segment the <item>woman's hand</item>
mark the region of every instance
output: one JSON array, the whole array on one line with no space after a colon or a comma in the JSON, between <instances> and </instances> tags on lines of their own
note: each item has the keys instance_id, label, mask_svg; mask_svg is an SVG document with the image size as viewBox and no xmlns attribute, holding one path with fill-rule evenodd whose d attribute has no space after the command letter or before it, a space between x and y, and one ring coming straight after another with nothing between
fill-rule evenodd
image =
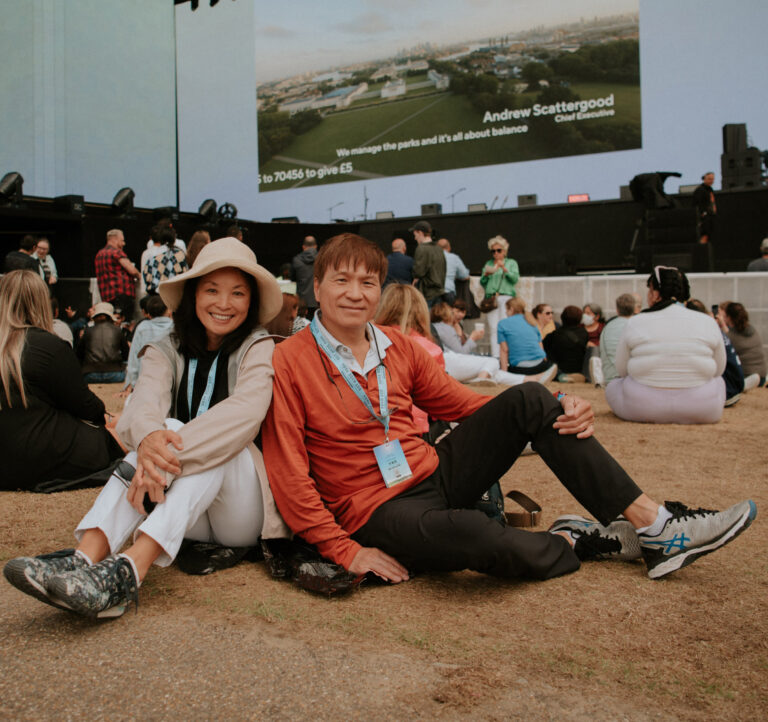
<instances>
[{"instance_id":1,"label":"woman's hand","mask_svg":"<svg viewBox=\"0 0 768 722\"><path fill-rule=\"evenodd\" d=\"M166 483L161 470L177 475L181 472L181 466L176 456L168 447L169 443L179 450L183 450L183 443L181 437L178 433L163 429L150 433L142 440L137 449L138 461L145 474L164 487Z\"/></svg>"},{"instance_id":2,"label":"woman's hand","mask_svg":"<svg viewBox=\"0 0 768 722\"><path fill-rule=\"evenodd\" d=\"M470 335L470 339L474 341L478 341L480 339L484 336L485 332L484 328L479 328L472 331Z\"/></svg>"},{"instance_id":3,"label":"woman's hand","mask_svg":"<svg viewBox=\"0 0 768 722\"><path fill-rule=\"evenodd\" d=\"M398 561L377 548L369 547L362 547L357 553L348 567L348 571L356 575L361 575L372 572L384 580L394 583L409 580L408 571Z\"/></svg>"},{"instance_id":4,"label":"woman's hand","mask_svg":"<svg viewBox=\"0 0 768 722\"><path fill-rule=\"evenodd\" d=\"M147 513L144 507L145 495L148 494L151 501L157 503L163 503L165 496L165 481L158 482L151 478L145 471L141 463L139 462L126 495L128 501L139 513L143 515Z\"/></svg>"},{"instance_id":5,"label":"woman's hand","mask_svg":"<svg viewBox=\"0 0 768 722\"><path fill-rule=\"evenodd\" d=\"M594 432L594 412L589 402L579 397L565 394L560 401L564 413L557 418L553 426L561 434L574 434L580 439L589 438Z\"/></svg>"}]
</instances>

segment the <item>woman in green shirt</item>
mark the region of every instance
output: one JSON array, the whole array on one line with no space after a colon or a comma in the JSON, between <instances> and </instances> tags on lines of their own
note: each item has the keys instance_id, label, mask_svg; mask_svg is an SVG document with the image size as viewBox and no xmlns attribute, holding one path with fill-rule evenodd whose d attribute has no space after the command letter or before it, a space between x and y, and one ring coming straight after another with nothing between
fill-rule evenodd
<instances>
[{"instance_id":1,"label":"woman in green shirt","mask_svg":"<svg viewBox=\"0 0 768 722\"><path fill-rule=\"evenodd\" d=\"M507 257L509 245L506 239L499 235L488 240L488 247L492 254L492 258L484 265L480 281L484 289L486 298L496 296L496 308L486 314L490 332L491 356L499 358L499 345L497 335L497 328L499 321L506 317L505 306L508 299L516 297L515 288L520 276L517 262L513 259Z\"/></svg>"}]
</instances>

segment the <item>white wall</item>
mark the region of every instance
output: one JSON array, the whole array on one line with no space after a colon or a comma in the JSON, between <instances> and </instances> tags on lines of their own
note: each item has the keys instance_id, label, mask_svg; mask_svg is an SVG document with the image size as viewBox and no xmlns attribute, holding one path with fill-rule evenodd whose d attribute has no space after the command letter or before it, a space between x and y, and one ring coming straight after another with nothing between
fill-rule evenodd
<instances>
[{"instance_id":1,"label":"white wall","mask_svg":"<svg viewBox=\"0 0 768 722\"><path fill-rule=\"evenodd\" d=\"M136 205L156 206L176 204L176 170L173 17L172 5L151 0L66 0L16 0L4 3L0 24L0 47L3 51L3 66L0 78L0 174L18 170L25 179L24 194L44 196L81 193L89 201L110 202L118 189L129 185L136 191Z\"/></svg>"}]
</instances>

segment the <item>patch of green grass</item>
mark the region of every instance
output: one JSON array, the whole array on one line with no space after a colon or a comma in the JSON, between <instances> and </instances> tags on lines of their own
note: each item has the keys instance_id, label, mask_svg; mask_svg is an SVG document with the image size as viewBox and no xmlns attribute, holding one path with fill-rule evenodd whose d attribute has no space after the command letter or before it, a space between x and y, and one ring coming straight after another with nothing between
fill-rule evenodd
<instances>
[{"instance_id":1,"label":"patch of green grass","mask_svg":"<svg viewBox=\"0 0 768 722\"><path fill-rule=\"evenodd\" d=\"M458 141L442 142L404 149L344 157L338 156L337 149L425 139L442 136L454 137L458 132L483 131L493 126L483 124L483 113L474 108L466 96L431 92L427 95L379 103L329 114L320 125L298 138L279 155L326 164L351 163L354 170L391 176L423 171L434 171L540 159L583 152L578 145L565 152L553 149L546 139L538 136L530 130L539 119L511 121L502 125L529 125L528 133ZM572 89L583 99L614 94L616 115L612 117L581 121L581 123L626 124L637 126L639 139L640 121L640 86L613 84L573 84ZM317 179L304 180L303 186L355 180L355 176L346 174ZM261 166L262 174L294 167L273 159ZM288 188L296 185L296 181L287 180L260 187L262 191ZM537 94L523 94L523 105L533 104Z\"/></svg>"}]
</instances>

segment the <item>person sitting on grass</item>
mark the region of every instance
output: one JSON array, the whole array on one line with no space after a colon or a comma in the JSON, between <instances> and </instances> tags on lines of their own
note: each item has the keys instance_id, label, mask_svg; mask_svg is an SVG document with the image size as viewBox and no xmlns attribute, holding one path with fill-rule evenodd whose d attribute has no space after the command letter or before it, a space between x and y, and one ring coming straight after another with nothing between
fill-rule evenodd
<instances>
[{"instance_id":1,"label":"person sitting on grass","mask_svg":"<svg viewBox=\"0 0 768 722\"><path fill-rule=\"evenodd\" d=\"M541 335L535 320L531 315L527 313L524 300L520 298L510 298L505 305L507 317L499 322L497 330L500 353L500 365L502 370L529 376L542 373L548 370L553 366L553 362L548 359L542 345ZM551 376L557 372L556 367Z\"/></svg>"},{"instance_id":2,"label":"person sitting on grass","mask_svg":"<svg viewBox=\"0 0 768 722\"><path fill-rule=\"evenodd\" d=\"M203 247L192 269L160 284L160 297L174 313L174 334L150 345L143 355L142 370L132 398L118 422L118 433L132 451L122 461L76 529L77 549L10 560L3 573L13 586L43 602L90 617L120 617L131 601L137 602L139 586L152 564L167 566L175 559L184 538L220 545L210 560L213 569L232 565L260 538L283 537L289 535L273 504L261 454L254 442L271 400L273 343L263 326L281 310L282 295L274 277L257 262L252 250L234 238L224 238ZM129 540L133 542L123 554L121 550Z\"/></svg>"},{"instance_id":3,"label":"person sitting on grass","mask_svg":"<svg viewBox=\"0 0 768 722\"><path fill-rule=\"evenodd\" d=\"M754 520L757 508L749 499L720 512L689 508L673 501L660 505L647 496L593 436L594 413L589 403L573 395L552 395L540 384L519 384L494 397L480 395L443 373L426 351L396 329L372 324L388 267L383 253L375 244L349 232L330 239L319 252L314 267L314 290L320 310L309 327L277 346L273 359L275 372L273 401L262 431L263 450L276 503L288 525L327 558L357 575L371 573L391 582L404 582L415 572L471 569L497 576L545 579L577 570L582 560L644 558L650 578L664 577L730 542ZM560 481L599 521L573 516L560 517L548 532L530 532L500 524L472 506L510 467L530 441ZM424 441L412 418L413 404L437 418L462 423L434 447Z\"/></svg>"}]
</instances>

